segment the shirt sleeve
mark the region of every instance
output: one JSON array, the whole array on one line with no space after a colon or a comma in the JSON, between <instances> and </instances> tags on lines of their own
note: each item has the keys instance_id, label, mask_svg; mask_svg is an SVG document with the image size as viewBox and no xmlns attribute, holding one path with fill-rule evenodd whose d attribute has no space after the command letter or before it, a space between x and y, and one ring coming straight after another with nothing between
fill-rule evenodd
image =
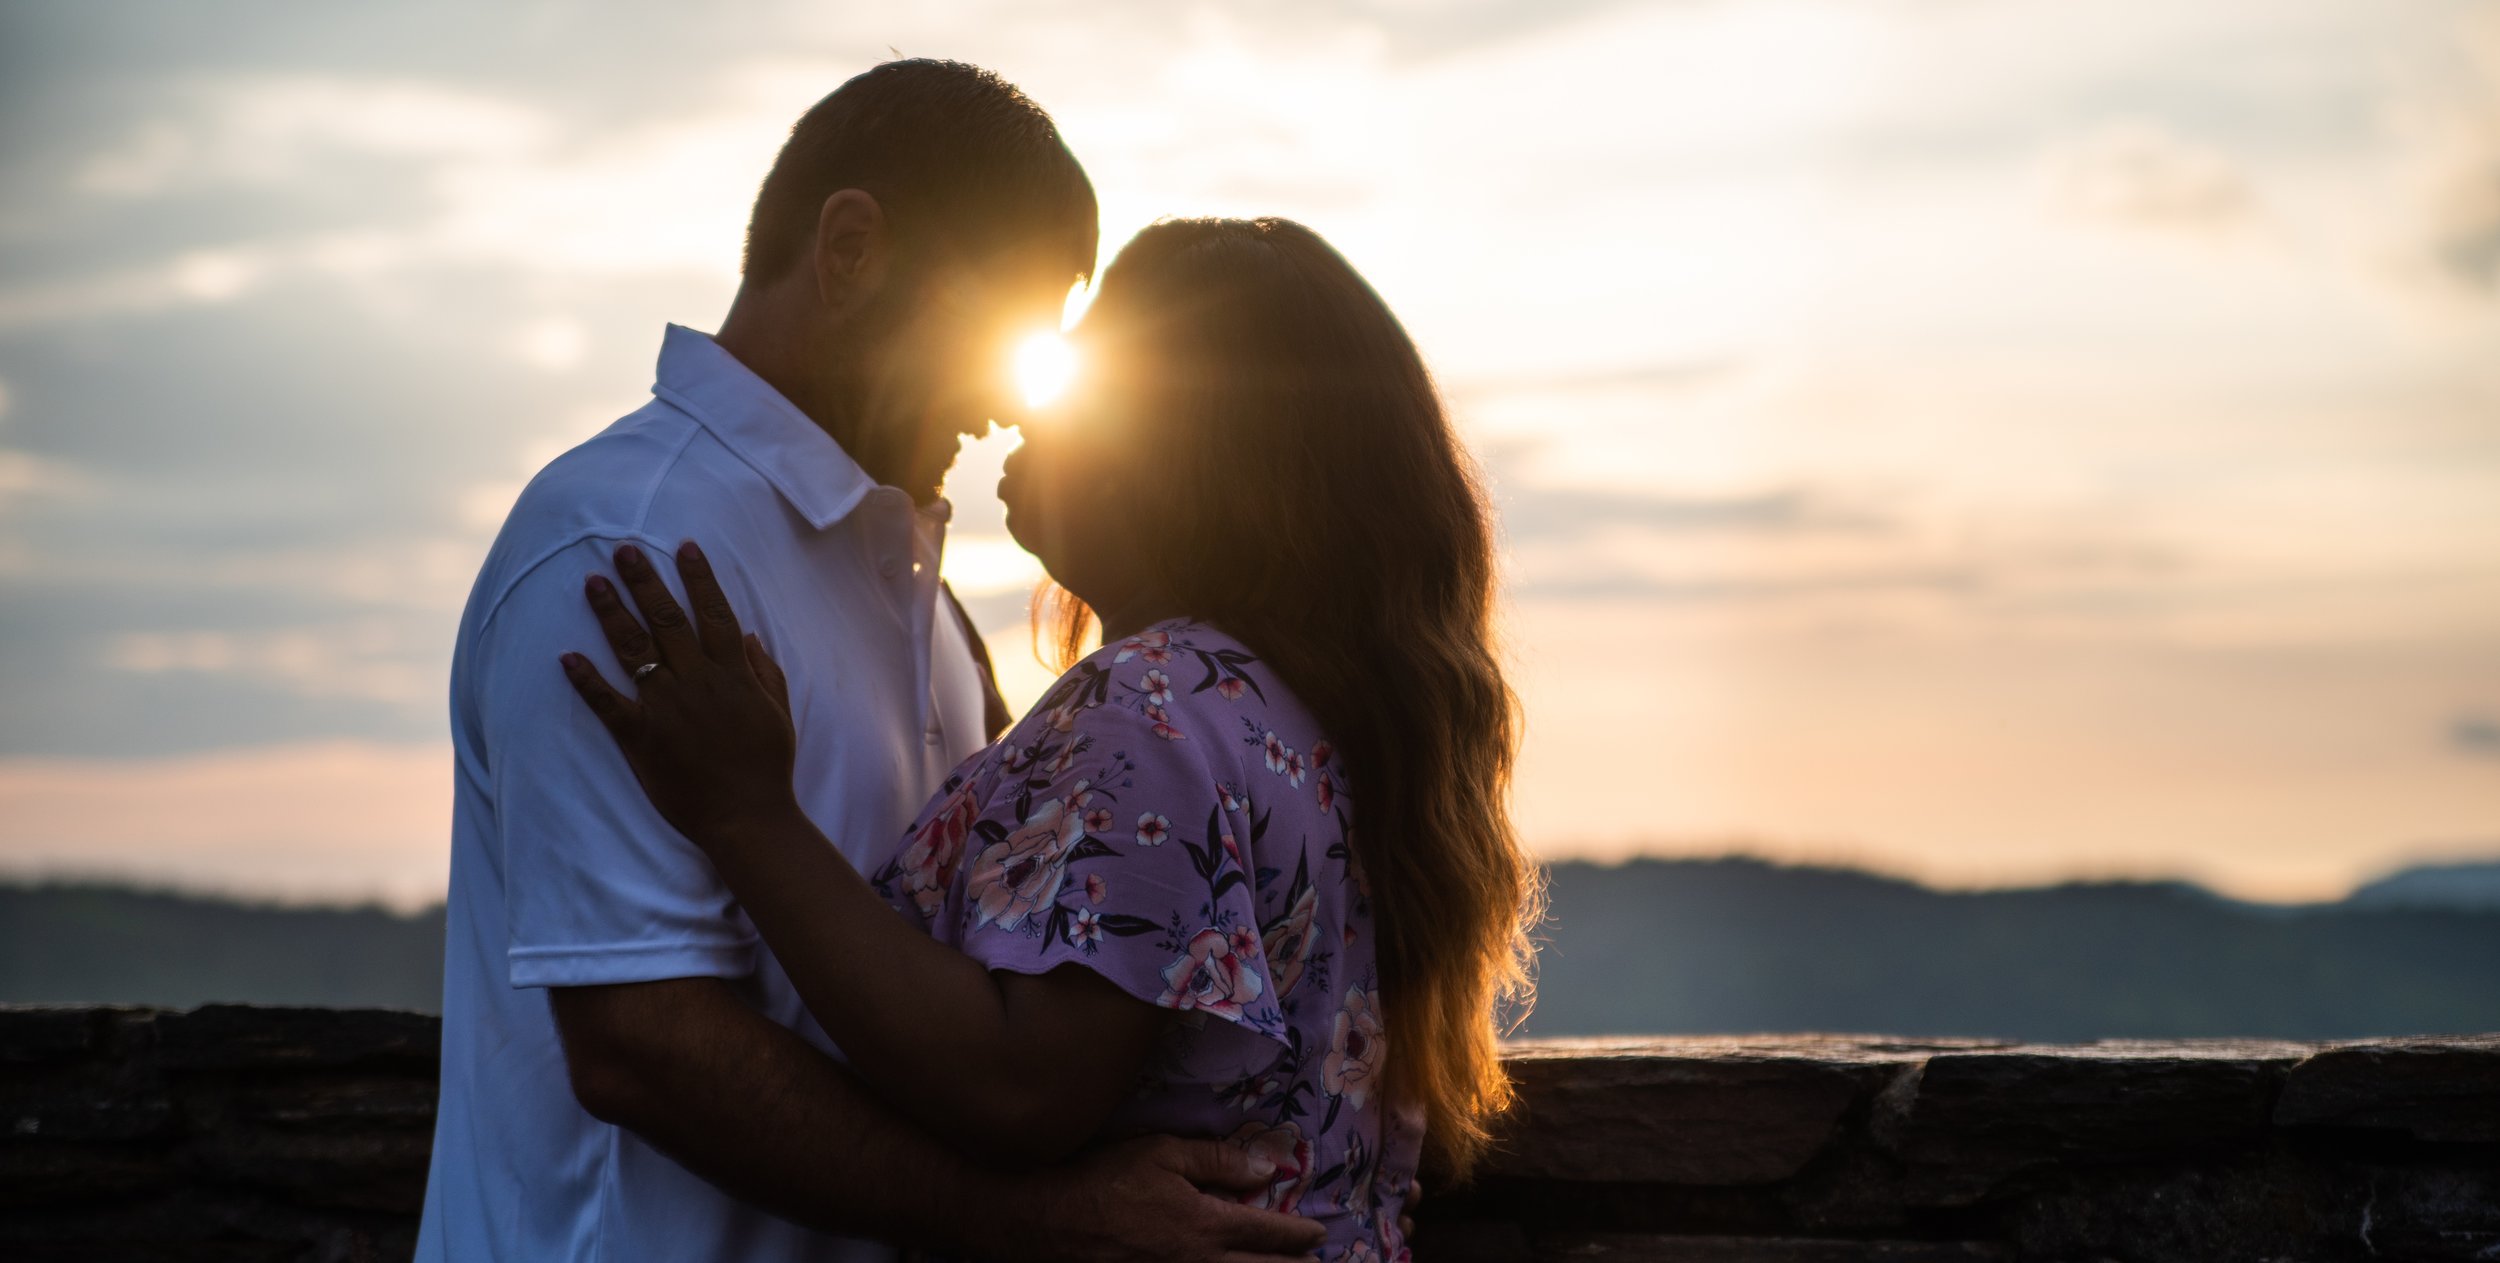
<instances>
[{"instance_id":1,"label":"shirt sleeve","mask_svg":"<svg viewBox=\"0 0 2500 1263\"><path fill-rule=\"evenodd\" d=\"M1256 914L1257 875L1246 866L1258 824L1220 785L1208 743L1226 740L1222 732L1183 733L1162 718L1114 699L1017 731L987 802L972 826L955 926L959 948L990 968L1037 975L1067 963L1086 967L1146 1003L1235 1024L1282 1043L1287 1037Z\"/></svg>"},{"instance_id":2,"label":"shirt sleeve","mask_svg":"<svg viewBox=\"0 0 2500 1263\"><path fill-rule=\"evenodd\" d=\"M493 794L506 890L509 983L517 988L598 985L704 976L741 977L755 970L758 941L704 855L657 814L611 738L562 675L558 656L570 650L587 654L613 685L629 688L583 596L582 583L590 572L612 573L616 539L585 539L560 550L531 569L502 599L476 640L473 685ZM665 546L636 539L679 592Z\"/></svg>"}]
</instances>

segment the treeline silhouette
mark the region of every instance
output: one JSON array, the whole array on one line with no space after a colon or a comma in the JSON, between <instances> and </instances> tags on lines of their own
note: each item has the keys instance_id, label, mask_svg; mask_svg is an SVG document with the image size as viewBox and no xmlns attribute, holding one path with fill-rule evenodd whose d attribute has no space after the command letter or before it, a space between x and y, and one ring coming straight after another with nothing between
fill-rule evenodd
<instances>
[{"instance_id":1,"label":"treeline silhouette","mask_svg":"<svg viewBox=\"0 0 2500 1263\"><path fill-rule=\"evenodd\" d=\"M222 1002L339 1006L378 1006L438 1011L440 1002L445 918L440 906L406 917L377 907L321 908L279 906L110 885L53 885L0 888L0 1002L149 1004L182 1007Z\"/></svg>"},{"instance_id":2,"label":"treeline silhouette","mask_svg":"<svg viewBox=\"0 0 2500 1263\"><path fill-rule=\"evenodd\" d=\"M2099 883L1962 893L1847 869L1786 867L1745 859L1635 862L1613 868L1568 863L1551 869L1552 920L1540 960L1540 999L1526 1030L1538 1034L1838 1031L2006 1037L2050 1041L2130 1037L2254 1036L2315 1039L2500 1030L2500 909L2328 904L2285 908L2240 904L2183 883Z\"/></svg>"},{"instance_id":3,"label":"treeline silhouette","mask_svg":"<svg viewBox=\"0 0 2500 1263\"><path fill-rule=\"evenodd\" d=\"M2118 1037L2253 1036L2327 1038L2500 1029L2500 909L2371 906L2367 901L2288 908L2243 905L2181 883L2100 883L1959 894L1860 871L1721 859L1556 865L1531 1035L1844 1031L2071 1040ZM0 888L0 1001L195 1004L221 1001L435 1008L441 984L442 910L403 917L377 908L292 908L95 884Z\"/></svg>"}]
</instances>

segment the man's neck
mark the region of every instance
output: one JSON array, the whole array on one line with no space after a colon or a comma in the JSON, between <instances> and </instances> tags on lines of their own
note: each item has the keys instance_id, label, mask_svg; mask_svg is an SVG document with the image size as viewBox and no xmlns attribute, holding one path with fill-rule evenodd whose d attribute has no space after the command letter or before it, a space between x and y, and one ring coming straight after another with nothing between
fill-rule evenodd
<instances>
[{"instance_id":1,"label":"man's neck","mask_svg":"<svg viewBox=\"0 0 2500 1263\"><path fill-rule=\"evenodd\" d=\"M860 453L857 403L826 380L819 356L792 334L798 322L769 315L753 295L742 288L714 338L715 343L801 411L856 460Z\"/></svg>"}]
</instances>

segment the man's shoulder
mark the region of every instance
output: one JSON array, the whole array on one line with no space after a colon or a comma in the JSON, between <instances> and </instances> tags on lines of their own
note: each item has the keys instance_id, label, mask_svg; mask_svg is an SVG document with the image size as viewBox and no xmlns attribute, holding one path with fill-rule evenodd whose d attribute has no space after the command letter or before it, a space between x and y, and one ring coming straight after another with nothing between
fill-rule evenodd
<instances>
[{"instance_id":1,"label":"man's shoulder","mask_svg":"<svg viewBox=\"0 0 2500 1263\"><path fill-rule=\"evenodd\" d=\"M471 622L487 623L510 593L549 559L585 543L639 542L667 552L681 538L700 533L710 524L705 509L745 489L743 483L759 481L750 469L726 455L698 422L664 401L655 400L551 460L529 480L510 509L483 566L472 599Z\"/></svg>"},{"instance_id":2,"label":"man's shoulder","mask_svg":"<svg viewBox=\"0 0 2500 1263\"><path fill-rule=\"evenodd\" d=\"M704 437L699 423L663 401L655 400L555 457L528 481L507 517L498 540L519 544L609 530L637 531L649 516L662 486L677 472Z\"/></svg>"}]
</instances>

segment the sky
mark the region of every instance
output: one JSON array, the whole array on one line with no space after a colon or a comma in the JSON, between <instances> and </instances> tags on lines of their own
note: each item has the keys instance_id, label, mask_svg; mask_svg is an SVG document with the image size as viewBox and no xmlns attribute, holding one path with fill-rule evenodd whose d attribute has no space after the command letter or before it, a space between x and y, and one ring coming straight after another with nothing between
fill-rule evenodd
<instances>
[{"instance_id":1,"label":"sky","mask_svg":"<svg viewBox=\"0 0 2500 1263\"><path fill-rule=\"evenodd\" d=\"M1287 214L1329 236L1401 313L1437 372L1502 511L1506 645L1528 722L1514 805L1521 833L1550 858L1727 853L1859 863L1956 887L2101 877L2185 877L2249 899L2321 899L2411 860L2500 854L2500 4L2490 0L1597 0L841 5L538 2L0 4L0 874L99 873L284 897L438 899L449 845L446 667L461 601L505 508L534 469L645 399L663 323L711 327L729 301L748 199L791 120L846 77L898 52L988 64L1052 109L1102 195L1105 252L1162 214ZM1011 434L966 451L947 569L988 633L1014 698L1038 693L1023 600L1039 569L1007 539L989 489Z\"/></svg>"}]
</instances>

